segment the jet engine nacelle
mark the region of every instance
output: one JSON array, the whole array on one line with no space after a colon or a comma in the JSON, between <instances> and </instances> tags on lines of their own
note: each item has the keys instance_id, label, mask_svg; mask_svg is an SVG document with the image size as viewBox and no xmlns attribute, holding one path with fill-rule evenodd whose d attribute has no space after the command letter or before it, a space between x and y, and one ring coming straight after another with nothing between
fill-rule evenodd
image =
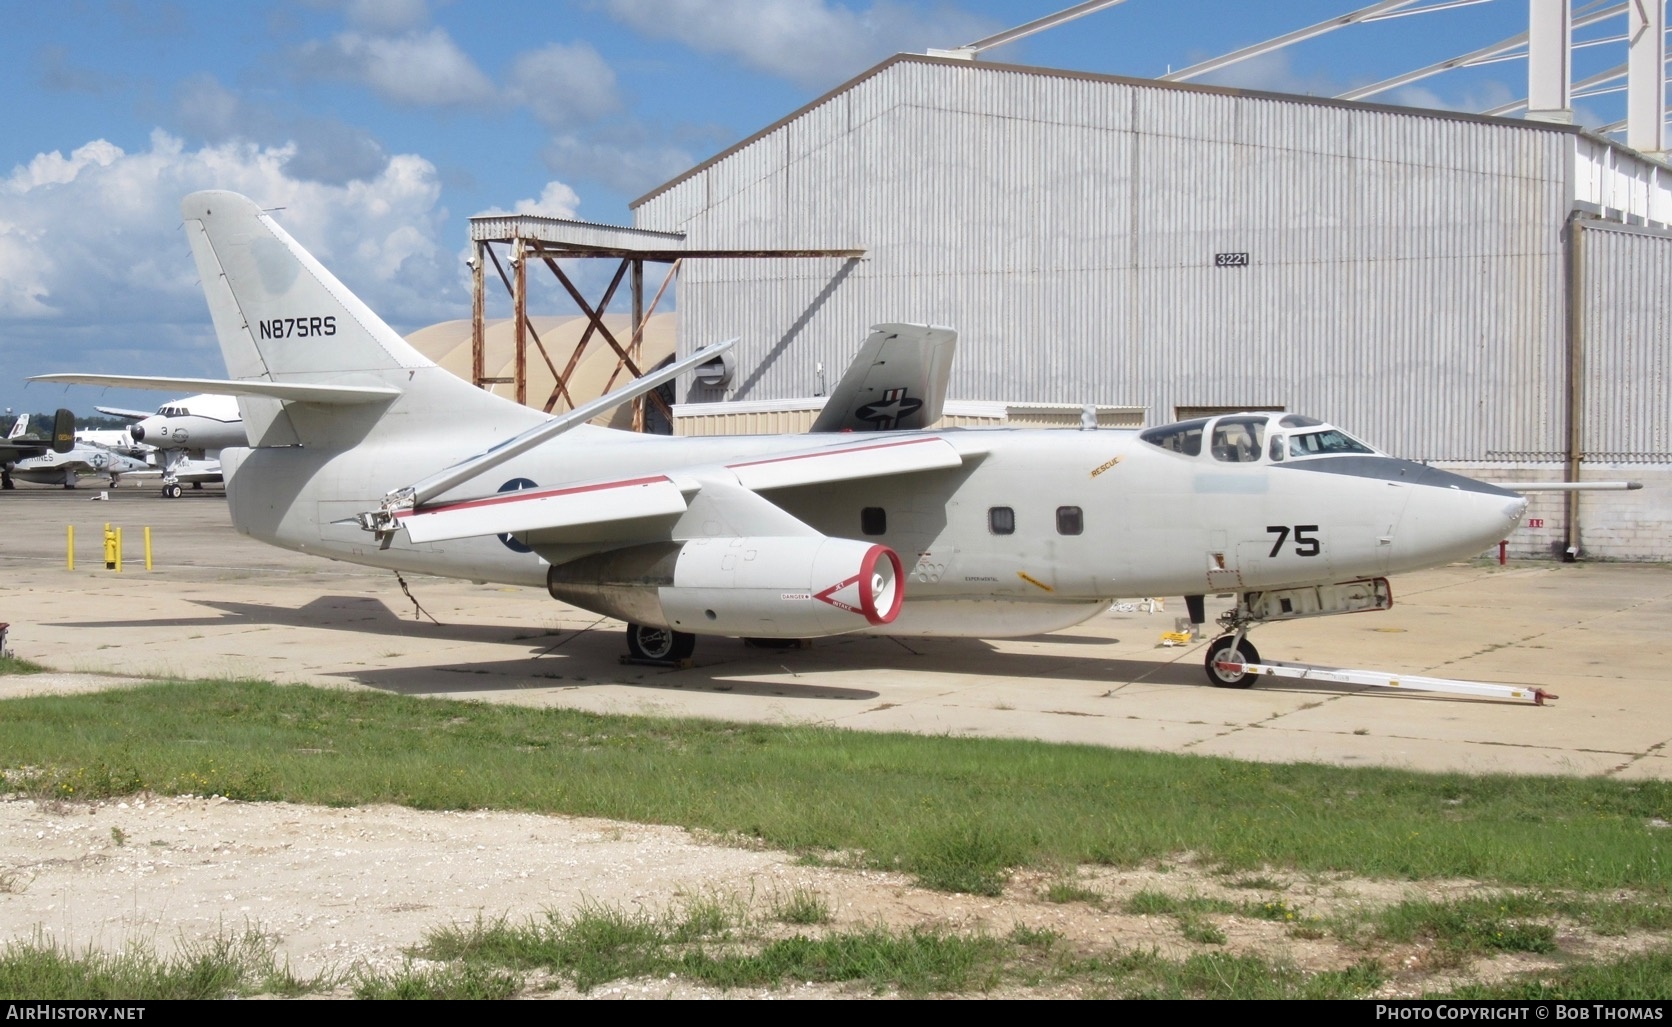
<instances>
[{"instance_id":1,"label":"jet engine nacelle","mask_svg":"<svg viewBox=\"0 0 1672 1027\"><path fill-rule=\"evenodd\" d=\"M710 538L636 546L591 556L549 568L547 589L555 599L634 623L659 626L696 634L796 638L838 634L891 623L898 615L903 598L904 573L897 553L885 546L845 539L816 536L790 537Z\"/></svg>"}]
</instances>

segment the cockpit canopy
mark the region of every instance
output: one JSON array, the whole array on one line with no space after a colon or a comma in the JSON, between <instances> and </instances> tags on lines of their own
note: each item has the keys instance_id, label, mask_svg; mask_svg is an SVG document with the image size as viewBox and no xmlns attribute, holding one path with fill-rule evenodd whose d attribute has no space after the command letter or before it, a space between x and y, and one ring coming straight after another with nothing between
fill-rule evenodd
<instances>
[{"instance_id":1,"label":"cockpit canopy","mask_svg":"<svg viewBox=\"0 0 1672 1027\"><path fill-rule=\"evenodd\" d=\"M1212 418L1199 418L1156 427L1140 433L1141 440L1186 457L1203 457L1204 448L1213 460L1228 463L1283 462L1287 460L1349 454L1376 455L1377 451L1340 430L1315 419L1297 414L1235 413Z\"/></svg>"}]
</instances>

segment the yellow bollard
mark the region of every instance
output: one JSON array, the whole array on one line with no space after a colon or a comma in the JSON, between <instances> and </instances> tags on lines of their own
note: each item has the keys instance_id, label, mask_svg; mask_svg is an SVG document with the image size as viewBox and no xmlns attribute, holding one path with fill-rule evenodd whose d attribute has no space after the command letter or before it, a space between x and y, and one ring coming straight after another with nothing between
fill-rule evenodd
<instances>
[{"instance_id":1,"label":"yellow bollard","mask_svg":"<svg viewBox=\"0 0 1672 1027\"><path fill-rule=\"evenodd\" d=\"M145 569L149 572L153 569L152 553L151 528L147 525L144 529L144 539Z\"/></svg>"},{"instance_id":2,"label":"yellow bollard","mask_svg":"<svg viewBox=\"0 0 1672 1027\"><path fill-rule=\"evenodd\" d=\"M115 530L115 560L114 569L117 573L121 573L122 567L122 529L119 525Z\"/></svg>"},{"instance_id":3,"label":"yellow bollard","mask_svg":"<svg viewBox=\"0 0 1672 1027\"><path fill-rule=\"evenodd\" d=\"M106 522L104 526L104 562L107 570L115 570L117 554L117 538L111 527L110 523Z\"/></svg>"},{"instance_id":4,"label":"yellow bollard","mask_svg":"<svg viewBox=\"0 0 1672 1027\"><path fill-rule=\"evenodd\" d=\"M67 525L67 570L74 571L74 539L75 533L74 524Z\"/></svg>"}]
</instances>

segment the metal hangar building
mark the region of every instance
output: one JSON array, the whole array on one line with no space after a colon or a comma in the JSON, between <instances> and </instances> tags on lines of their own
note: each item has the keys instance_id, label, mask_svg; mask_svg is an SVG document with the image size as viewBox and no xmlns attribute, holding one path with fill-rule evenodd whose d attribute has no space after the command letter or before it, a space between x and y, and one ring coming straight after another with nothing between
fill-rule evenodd
<instances>
[{"instance_id":1,"label":"metal hangar building","mask_svg":"<svg viewBox=\"0 0 1672 1027\"><path fill-rule=\"evenodd\" d=\"M678 333L682 350L738 334L737 371L725 384L691 386L683 401L771 400L816 395L842 371L872 324L891 320L948 324L961 332L951 399L1142 406L1150 424L1222 410L1281 409L1328 419L1390 453L1501 481L1632 477L1650 486L1640 493L1540 494L1510 551L1541 556L1576 546L1586 557L1672 559L1672 229L1672 168L1572 125L926 56L897 55L633 202L634 224L706 251L861 249L864 256L839 259L720 259L689 263L680 274Z\"/></svg>"}]
</instances>

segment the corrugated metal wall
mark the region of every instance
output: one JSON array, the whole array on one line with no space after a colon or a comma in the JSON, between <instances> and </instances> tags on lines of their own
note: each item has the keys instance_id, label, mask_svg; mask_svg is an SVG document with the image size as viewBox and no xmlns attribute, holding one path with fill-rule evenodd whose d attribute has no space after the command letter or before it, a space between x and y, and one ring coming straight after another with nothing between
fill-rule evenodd
<instances>
[{"instance_id":1,"label":"corrugated metal wall","mask_svg":"<svg viewBox=\"0 0 1672 1027\"><path fill-rule=\"evenodd\" d=\"M1587 462L1638 463L1672 463L1672 325L1668 299L1672 299L1672 233L1580 220L1580 334L1584 385L1581 417L1584 457Z\"/></svg>"},{"instance_id":2,"label":"corrugated metal wall","mask_svg":"<svg viewBox=\"0 0 1672 1027\"><path fill-rule=\"evenodd\" d=\"M901 59L638 205L638 226L688 233L688 246L866 247L865 260L705 261L685 265L679 288L681 347L740 334L739 375L725 394L694 392L689 399L775 399L814 393L819 363L832 383L874 323L895 320L951 324L962 333L952 398L1143 405L1160 422L1181 405L1279 405L1329 419L1398 454L1427 459L1555 460L1563 450L1564 313L1561 227L1569 209L1573 135L1542 128L914 58ZM1215 254L1247 252L1249 267L1215 267Z\"/></svg>"}]
</instances>

